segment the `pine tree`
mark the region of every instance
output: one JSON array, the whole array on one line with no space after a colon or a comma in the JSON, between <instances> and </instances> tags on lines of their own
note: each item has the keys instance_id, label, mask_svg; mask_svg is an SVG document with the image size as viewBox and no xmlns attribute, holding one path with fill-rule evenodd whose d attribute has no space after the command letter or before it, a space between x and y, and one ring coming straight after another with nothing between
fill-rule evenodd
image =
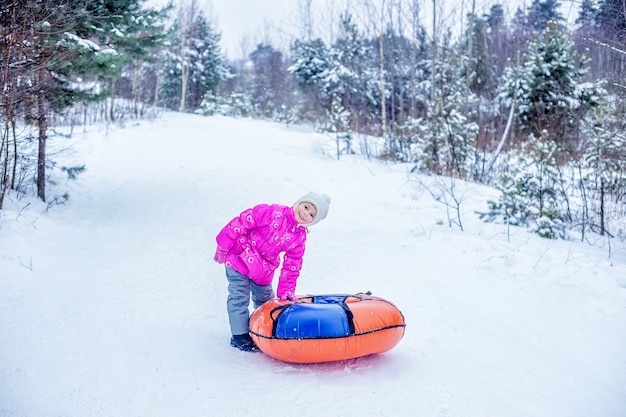
<instances>
[{"instance_id":1,"label":"pine tree","mask_svg":"<svg viewBox=\"0 0 626 417\"><path fill-rule=\"evenodd\" d=\"M626 135L616 131L609 116L610 106L606 105L594 112L589 119L588 127L589 131L589 139L582 160L582 186L589 190L583 194L588 197L583 201L586 205L583 218L583 224L590 222L597 226L597 230L602 236L608 233L608 222L611 202L618 202L626 189Z\"/></svg>"},{"instance_id":2,"label":"pine tree","mask_svg":"<svg viewBox=\"0 0 626 417\"><path fill-rule=\"evenodd\" d=\"M565 155L577 150L577 135L578 123L587 111L598 104L594 86L582 83L587 69L587 60L583 57L578 57L574 50L572 41L552 22L527 48L524 65L519 69L509 67L505 72L503 81L504 97L510 99L515 97L519 105L516 113L522 132L537 137L545 137L557 143Z\"/></svg>"},{"instance_id":3,"label":"pine tree","mask_svg":"<svg viewBox=\"0 0 626 417\"><path fill-rule=\"evenodd\" d=\"M343 15L342 20L342 28L343 36L338 39L332 47L327 48L320 39L305 43L296 42L294 58L294 63L287 69L300 80L300 84L307 90L314 92L318 102L326 112L331 110L335 97L339 97L343 107L353 115L359 112L364 112L368 102L367 95L369 91L366 77L368 50L350 15Z\"/></svg>"},{"instance_id":4,"label":"pine tree","mask_svg":"<svg viewBox=\"0 0 626 417\"><path fill-rule=\"evenodd\" d=\"M495 61L495 65L497 65L497 73L501 73L504 69L507 58L513 57L513 49L509 37L509 32L507 29L502 4L495 4L490 9L489 13L484 17L487 25L488 38L487 39L489 54Z\"/></svg>"},{"instance_id":5,"label":"pine tree","mask_svg":"<svg viewBox=\"0 0 626 417\"><path fill-rule=\"evenodd\" d=\"M184 58L182 55L182 42L181 37L177 35L180 31L180 24L179 20L175 20L172 26L171 32L172 32L168 47L165 53L164 65L160 77L161 81L161 85L158 92L158 102L167 108L174 110L179 108L180 104L180 97L182 85L182 63Z\"/></svg>"},{"instance_id":6,"label":"pine tree","mask_svg":"<svg viewBox=\"0 0 626 417\"><path fill-rule=\"evenodd\" d=\"M383 35L381 39L370 39L366 44L369 50L369 67L364 76L368 91L366 95L370 109L368 113L372 114L370 122L380 118L380 104L382 100L379 74L381 66L380 44L382 40L383 61L382 66L383 70L386 99L385 100L386 114L390 128L386 139L392 139L404 123L410 118L424 117L426 113L425 104L425 97L429 96L429 89L425 87L424 79L430 75L430 43L423 28L419 27L415 29L416 40L411 40L388 29ZM390 155L400 149L393 149L395 145L389 143L387 147Z\"/></svg>"},{"instance_id":7,"label":"pine tree","mask_svg":"<svg viewBox=\"0 0 626 417\"><path fill-rule=\"evenodd\" d=\"M191 31L191 44L192 52L190 56L190 80L188 86L187 106L193 109L199 108L205 97L215 97L219 84L231 76L221 52L219 44L221 37L207 20L201 12L196 19Z\"/></svg>"},{"instance_id":8,"label":"pine tree","mask_svg":"<svg viewBox=\"0 0 626 417\"><path fill-rule=\"evenodd\" d=\"M320 38L306 42L301 42L296 40L294 47L294 62L287 70L297 76L303 86L314 86L321 91L323 86L321 82L322 76L327 70L329 66L329 50Z\"/></svg>"},{"instance_id":9,"label":"pine tree","mask_svg":"<svg viewBox=\"0 0 626 417\"><path fill-rule=\"evenodd\" d=\"M532 28L528 18L524 10L518 7L515 12L511 22L512 31L510 39L511 47L513 51L518 51L523 50L526 44L533 38L534 34L538 32Z\"/></svg>"},{"instance_id":10,"label":"pine tree","mask_svg":"<svg viewBox=\"0 0 626 417\"><path fill-rule=\"evenodd\" d=\"M359 114L368 114L368 94L371 90L371 84L367 79L369 50L362 36L359 32L357 26L352 20L352 15L344 14L341 18L341 35L330 50L330 65L324 75L326 87L333 98L340 97L343 106L353 117ZM358 121L353 119L350 123L353 127L358 128Z\"/></svg>"},{"instance_id":11,"label":"pine tree","mask_svg":"<svg viewBox=\"0 0 626 417\"><path fill-rule=\"evenodd\" d=\"M412 121L411 126L417 130L417 137L416 158L420 164L420 169L425 169L436 174L466 178L471 171L474 158L475 142L478 131L478 125L470 120L476 112L477 98L470 90L467 85L463 67L458 64L460 57L451 53L449 57L438 62L435 71L435 85L430 86L434 91L434 99L427 102L428 115L424 121Z\"/></svg>"},{"instance_id":12,"label":"pine tree","mask_svg":"<svg viewBox=\"0 0 626 417\"><path fill-rule=\"evenodd\" d=\"M581 29L586 30L592 29L595 25L596 17L598 11L596 6L594 0L583 0L580 7L578 16L575 21L575 22Z\"/></svg>"},{"instance_id":13,"label":"pine tree","mask_svg":"<svg viewBox=\"0 0 626 417\"><path fill-rule=\"evenodd\" d=\"M339 161L341 154L349 154L353 153L352 146L352 130L350 126L350 122L351 114L343 106L339 96L333 96L331 108L326 112L326 124L324 130L335 135L337 158Z\"/></svg>"},{"instance_id":14,"label":"pine tree","mask_svg":"<svg viewBox=\"0 0 626 417\"><path fill-rule=\"evenodd\" d=\"M87 0L35 0L15 1L13 24L21 28L20 56L8 55L8 59L16 59L8 65L18 69L21 82L29 87L21 92L27 99L23 103L35 103L34 110L24 109L25 114L36 114L35 120L39 131L36 185L38 197L45 201L46 165L46 149L49 113L59 111L79 101L99 99L104 96L99 89L86 88L87 81L108 81L120 76L125 60L126 38L131 37L144 26L136 24L143 14L139 0L121 0L113 2L95 2Z\"/></svg>"},{"instance_id":15,"label":"pine tree","mask_svg":"<svg viewBox=\"0 0 626 417\"><path fill-rule=\"evenodd\" d=\"M195 16L188 27L180 18L176 20L173 31L174 35L171 40L171 44L167 54L169 63L163 69L163 83L160 93L161 101L169 108L184 111L188 109L194 111L206 105L203 101L215 101L218 85L231 76L221 52L219 44L221 36L213 28L201 12Z\"/></svg>"},{"instance_id":16,"label":"pine tree","mask_svg":"<svg viewBox=\"0 0 626 417\"><path fill-rule=\"evenodd\" d=\"M608 80L607 89L623 98L626 94L624 91L624 69L626 66L626 5L623 0L600 0L598 3L596 18L597 32L598 34L594 40L597 44L595 48L599 49L597 57L597 61L601 64L602 72L602 76Z\"/></svg>"},{"instance_id":17,"label":"pine tree","mask_svg":"<svg viewBox=\"0 0 626 417\"><path fill-rule=\"evenodd\" d=\"M616 42L614 46L623 46L624 39L626 39L626 7L622 0L600 0L598 3L596 18L599 25L604 35Z\"/></svg>"},{"instance_id":18,"label":"pine tree","mask_svg":"<svg viewBox=\"0 0 626 417\"><path fill-rule=\"evenodd\" d=\"M536 188L536 183L532 175L529 170L531 163L527 155L523 153L512 153L509 154L510 161L508 165L508 170L501 175L495 187L501 193L497 201L487 200L488 212L478 212L480 219L489 222L502 222L510 226L515 226L528 227L532 220L535 211L533 202Z\"/></svg>"},{"instance_id":19,"label":"pine tree","mask_svg":"<svg viewBox=\"0 0 626 417\"><path fill-rule=\"evenodd\" d=\"M480 218L488 222L501 221L508 225L525 227L542 237L551 239L562 238L566 237L567 224L571 221L567 196L563 190L563 177L556 159L559 150L555 143L539 139L533 137L523 151L512 154L508 169L500 178L496 187L501 193L498 201L488 200L488 212L479 213Z\"/></svg>"},{"instance_id":20,"label":"pine tree","mask_svg":"<svg viewBox=\"0 0 626 417\"><path fill-rule=\"evenodd\" d=\"M527 16L527 20L531 28L537 31L544 31L548 25L549 22L553 22L560 23L564 20L562 15L559 11L560 3L559 5L559 0L533 0L533 1L528 10Z\"/></svg>"},{"instance_id":21,"label":"pine tree","mask_svg":"<svg viewBox=\"0 0 626 417\"><path fill-rule=\"evenodd\" d=\"M579 14L575 21L576 27L573 33L573 38L578 54L585 54L589 57L590 67L590 79L604 78L602 67L602 56L601 51L596 42L602 37L596 21L597 9L594 0L583 0L579 9Z\"/></svg>"},{"instance_id":22,"label":"pine tree","mask_svg":"<svg viewBox=\"0 0 626 417\"><path fill-rule=\"evenodd\" d=\"M298 81L303 93L307 96L308 100L304 100L304 112L312 121L322 116L327 108L327 94L323 80L323 76L326 72L330 65L329 59L329 49L320 38L309 41L303 42L296 40L293 49L293 63L288 67L287 71L294 75Z\"/></svg>"},{"instance_id":23,"label":"pine tree","mask_svg":"<svg viewBox=\"0 0 626 417\"><path fill-rule=\"evenodd\" d=\"M491 98L496 90L497 78L497 68L494 60L489 50L489 39L487 22L481 18L475 17L473 20L474 26L468 30L460 45L458 45L458 50L464 50L463 45L471 45L472 49L467 56L464 63L464 71L468 86L477 95ZM472 41L468 41L471 37Z\"/></svg>"},{"instance_id":24,"label":"pine tree","mask_svg":"<svg viewBox=\"0 0 626 417\"><path fill-rule=\"evenodd\" d=\"M263 44L259 44L255 50L250 55L250 60L253 64L252 71L252 82L250 96L257 109L257 114L267 116L271 116L280 109L284 99L288 75L284 67L282 53L274 48L270 45Z\"/></svg>"},{"instance_id":25,"label":"pine tree","mask_svg":"<svg viewBox=\"0 0 626 417\"><path fill-rule=\"evenodd\" d=\"M112 86L109 94L111 98L110 112L109 119L115 121L115 98L119 95L132 99L134 103L134 114L138 115L137 107L139 102L142 76L146 67L158 62L158 53L164 46L169 34L165 26L165 22L171 9L169 6L162 9L144 9L139 7L139 2L131 9L134 17L117 23L111 27L110 36L101 37L100 40L110 45L115 45L115 49L120 58L120 62L107 77L102 77ZM129 81L130 87L130 94L119 90L118 84L123 85L126 77Z\"/></svg>"}]
</instances>

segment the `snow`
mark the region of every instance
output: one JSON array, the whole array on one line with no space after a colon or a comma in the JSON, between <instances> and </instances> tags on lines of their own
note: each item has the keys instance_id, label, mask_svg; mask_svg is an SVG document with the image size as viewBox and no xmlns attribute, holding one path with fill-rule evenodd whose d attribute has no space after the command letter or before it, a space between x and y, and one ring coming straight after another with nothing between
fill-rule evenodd
<instances>
[{"instance_id":1,"label":"snow","mask_svg":"<svg viewBox=\"0 0 626 417\"><path fill-rule=\"evenodd\" d=\"M67 32L64 33L64 38L69 39L76 43L78 45L86 49L92 50L95 51L99 51L100 47L95 43L87 39L82 38L74 34Z\"/></svg>"},{"instance_id":2,"label":"snow","mask_svg":"<svg viewBox=\"0 0 626 417\"><path fill-rule=\"evenodd\" d=\"M407 174L410 167L352 156L333 159L334 140L301 126L290 127L254 120L166 113L159 119L121 128L91 128L71 139L51 139L50 149L70 148L56 157L59 166L87 165L75 182L57 178L48 195L70 194L67 204L49 207L33 198L8 199L0 220L0 417L273 416L278 414L308 416L559 417L623 417L626 413L626 246L597 237L594 243L545 240L519 228L481 222L477 215L496 191L473 184L457 183L464 231L448 225L446 209L422 184L435 179L425 177L417 182ZM384 354L335 363L304 365L281 363L261 353L250 354L231 349L225 304L227 288L223 268L212 261L215 235L227 221L244 209L261 202L290 204L310 190L327 193L333 197L328 218L311 228L298 294L349 293L367 291L395 302L406 317L406 334L398 346Z\"/></svg>"}]
</instances>

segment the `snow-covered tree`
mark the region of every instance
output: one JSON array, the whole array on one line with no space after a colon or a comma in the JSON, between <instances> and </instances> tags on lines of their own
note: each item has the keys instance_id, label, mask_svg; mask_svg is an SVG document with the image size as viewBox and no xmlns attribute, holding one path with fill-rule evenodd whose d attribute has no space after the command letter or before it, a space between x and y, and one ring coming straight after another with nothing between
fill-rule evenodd
<instances>
[{"instance_id":1,"label":"snow-covered tree","mask_svg":"<svg viewBox=\"0 0 626 417\"><path fill-rule=\"evenodd\" d=\"M564 152L576 151L577 146L579 122L588 110L598 104L594 86L583 82L587 67L585 58L577 56L572 40L562 32L556 23L552 22L537 38L528 45L523 66L519 68L508 67L505 72L503 82L503 96L509 100L516 99L518 105L516 112L519 127L523 133L537 137L544 137L557 143Z\"/></svg>"},{"instance_id":2,"label":"snow-covered tree","mask_svg":"<svg viewBox=\"0 0 626 417\"><path fill-rule=\"evenodd\" d=\"M470 89L477 95L491 98L496 90L498 73L494 57L490 52L489 47L489 34L487 21L479 17L474 17L473 21L473 27L469 28L462 40L456 47L463 52L465 46L470 48L464 55L467 57L463 63L466 81Z\"/></svg>"},{"instance_id":3,"label":"snow-covered tree","mask_svg":"<svg viewBox=\"0 0 626 417\"><path fill-rule=\"evenodd\" d=\"M170 34L165 24L171 7L162 9L142 9L133 19L129 19L124 26L117 25L114 32L117 38L115 42L117 52L123 60L120 64L121 73L115 72L110 81L111 86L109 116L110 120L115 121L116 109L115 98L119 96L132 100L134 116L138 117L140 112L139 107L142 103L155 102L155 85L157 82L158 66L161 62L163 48Z\"/></svg>"},{"instance_id":4,"label":"snow-covered tree","mask_svg":"<svg viewBox=\"0 0 626 417\"><path fill-rule=\"evenodd\" d=\"M352 146L352 130L350 126L350 112L343 107L341 100L338 96L333 96L331 108L327 110L324 130L335 135L337 159L340 159L341 154L346 153L348 154L353 153Z\"/></svg>"},{"instance_id":5,"label":"snow-covered tree","mask_svg":"<svg viewBox=\"0 0 626 417\"><path fill-rule=\"evenodd\" d=\"M430 79L430 61L431 46L423 27L417 27L414 34L415 38L410 39L389 29L383 33L382 39L370 39L368 43L370 51L371 70L368 79L370 100L377 104L372 106L376 112L380 114L379 103L382 103L379 70L382 66L383 71L386 99L385 97L386 117L392 133L410 118L424 117L426 113L426 103L430 94L430 83L425 81ZM382 55L383 63L381 64L380 44L382 44ZM377 114L377 119L382 115Z\"/></svg>"},{"instance_id":6,"label":"snow-covered tree","mask_svg":"<svg viewBox=\"0 0 626 417\"><path fill-rule=\"evenodd\" d=\"M180 18L175 23L176 30L168 52L169 62L164 69L161 96L163 101L167 107L181 111L188 109L197 110L205 98L214 97L219 83L228 78L230 74L223 58L219 44L221 36L207 20L203 13L198 12L190 23Z\"/></svg>"},{"instance_id":7,"label":"snow-covered tree","mask_svg":"<svg viewBox=\"0 0 626 417\"><path fill-rule=\"evenodd\" d=\"M480 213L480 217L487 221L501 221L506 224L527 227L531 231L543 237L553 239L566 237L567 224L571 222L569 199L564 186L565 182L561 168L557 162L558 146L553 142L530 136L530 141L519 152L511 153L507 171L500 178L495 187L502 192L498 201L488 201L488 212Z\"/></svg>"},{"instance_id":8,"label":"snow-covered tree","mask_svg":"<svg viewBox=\"0 0 626 417\"><path fill-rule=\"evenodd\" d=\"M550 21L561 23L564 19L559 10L560 4L559 0L533 0L527 12L527 22L532 29L539 31L545 30Z\"/></svg>"},{"instance_id":9,"label":"snow-covered tree","mask_svg":"<svg viewBox=\"0 0 626 417\"><path fill-rule=\"evenodd\" d=\"M225 64L225 60L221 52L220 42L221 36L206 19L204 15L200 13L195 21L190 34L191 42L190 67L190 74L188 87L187 106L192 109L197 109L207 95L214 96L217 92L218 85L230 76L229 71Z\"/></svg>"},{"instance_id":10,"label":"snow-covered tree","mask_svg":"<svg viewBox=\"0 0 626 417\"><path fill-rule=\"evenodd\" d=\"M597 109L589 119L586 128L590 130L589 139L581 163L581 185L584 189L582 194L585 198L583 200L583 224L589 224L592 229L604 236L608 232L610 207L620 200L626 190L626 135L614 129L609 114L610 106L604 106Z\"/></svg>"},{"instance_id":11,"label":"snow-covered tree","mask_svg":"<svg viewBox=\"0 0 626 417\"><path fill-rule=\"evenodd\" d=\"M415 135L413 151L419 164L420 169L439 174L463 178L467 178L472 169L475 147L475 139L478 132L478 125L470 120L476 110L477 104L477 98L469 89L465 79L462 66L458 65L459 57L451 55L448 60L441 60L435 69L435 85L431 87L434 91L434 101L428 100L427 105L427 118L410 121L409 124Z\"/></svg>"},{"instance_id":12,"label":"snow-covered tree","mask_svg":"<svg viewBox=\"0 0 626 417\"><path fill-rule=\"evenodd\" d=\"M344 14L341 21L341 34L330 51L330 65L323 77L328 90L334 99L339 96L342 105L351 115L351 124L358 129L359 116L367 120L369 105L373 103L369 96L372 86L369 76L369 50L350 14Z\"/></svg>"},{"instance_id":13,"label":"snow-covered tree","mask_svg":"<svg viewBox=\"0 0 626 417\"><path fill-rule=\"evenodd\" d=\"M626 65L626 5L623 0L600 0L596 2L597 6L595 17L596 29L595 35L591 40L594 44L594 50L598 51L594 57L600 66L602 72L601 76L610 81L607 85L607 89L613 93L618 95L623 99L626 95L624 91L624 69Z\"/></svg>"},{"instance_id":14,"label":"snow-covered tree","mask_svg":"<svg viewBox=\"0 0 626 417\"><path fill-rule=\"evenodd\" d=\"M293 49L293 64L288 67L288 71L294 75L298 79L300 86L309 99L305 103L307 106L307 113L312 115L320 113L320 109L324 111L327 101L327 95L326 86L324 82L324 77L330 65L329 49L320 38L304 42L296 40ZM315 120L314 116L310 119Z\"/></svg>"},{"instance_id":15,"label":"snow-covered tree","mask_svg":"<svg viewBox=\"0 0 626 417\"><path fill-rule=\"evenodd\" d=\"M260 115L269 116L273 115L281 106L284 102L288 83L287 78L289 76L284 66L282 53L270 45L266 44L259 44L255 50L250 55L250 63L252 64L250 70L251 84L249 94L256 107L256 113Z\"/></svg>"},{"instance_id":16,"label":"snow-covered tree","mask_svg":"<svg viewBox=\"0 0 626 417\"><path fill-rule=\"evenodd\" d=\"M354 116L358 114L367 114L368 98L368 49L350 15L343 15L342 20L342 34L330 48L325 46L320 39L304 43L297 42L294 49L294 63L287 69L299 79L302 86L315 93L317 100L325 111L331 111L336 96L341 100L341 104L352 116L351 125L355 122Z\"/></svg>"},{"instance_id":17,"label":"snow-covered tree","mask_svg":"<svg viewBox=\"0 0 626 417\"><path fill-rule=\"evenodd\" d=\"M3 2L0 11L0 27L3 31L2 42L2 86L3 98L20 96L19 100L10 105L11 110L6 119L15 121L15 115L22 114L27 121L37 125L39 146L36 167L36 184L38 197L45 201L47 132L51 114L67 108L77 102L99 99L114 94L111 90L112 81L118 79L130 55L138 56L146 47L145 43L137 42L140 33L149 33L158 13L142 5L140 0L99 1L79 0L28 0L22 1Z\"/></svg>"}]
</instances>

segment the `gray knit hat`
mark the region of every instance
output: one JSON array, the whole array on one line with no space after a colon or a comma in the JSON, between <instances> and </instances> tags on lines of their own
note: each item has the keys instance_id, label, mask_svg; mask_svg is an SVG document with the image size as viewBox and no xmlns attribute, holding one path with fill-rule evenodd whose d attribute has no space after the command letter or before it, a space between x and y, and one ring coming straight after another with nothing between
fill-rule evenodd
<instances>
[{"instance_id":1,"label":"gray knit hat","mask_svg":"<svg viewBox=\"0 0 626 417\"><path fill-rule=\"evenodd\" d=\"M300 203L305 202L311 203L315 206L317 210L317 214L311 223L306 225L307 227L313 225L326 218L329 209L329 205L331 200L327 194L318 194L314 192L310 192L294 202L294 207L297 207Z\"/></svg>"}]
</instances>

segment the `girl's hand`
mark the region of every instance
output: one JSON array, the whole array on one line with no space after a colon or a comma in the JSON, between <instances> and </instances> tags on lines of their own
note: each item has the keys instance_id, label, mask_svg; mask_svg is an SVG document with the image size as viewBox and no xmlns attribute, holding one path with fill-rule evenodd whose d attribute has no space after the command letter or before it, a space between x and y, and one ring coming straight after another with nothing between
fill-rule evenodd
<instances>
[{"instance_id":1,"label":"girl's hand","mask_svg":"<svg viewBox=\"0 0 626 417\"><path fill-rule=\"evenodd\" d=\"M294 294L290 292L287 292L279 298L282 301L287 301L296 302L298 301L298 297L294 295Z\"/></svg>"},{"instance_id":2,"label":"girl's hand","mask_svg":"<svg viewBox=\"0 0 626 417\"><path fill-rule=\"evenodd\" d=\"M225 263L226 259L227 251L221 250L223 249L218 248L214 256L214 261L221 264Z\"/></svg>"}]
</instances>

